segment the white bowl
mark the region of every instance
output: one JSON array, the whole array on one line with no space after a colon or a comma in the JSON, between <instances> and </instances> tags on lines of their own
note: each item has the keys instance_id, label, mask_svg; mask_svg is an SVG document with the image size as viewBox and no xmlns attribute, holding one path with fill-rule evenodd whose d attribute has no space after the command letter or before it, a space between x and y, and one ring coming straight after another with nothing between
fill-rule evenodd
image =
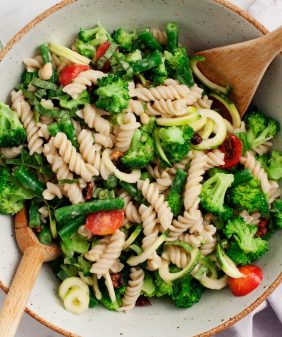
<instances>
[{"instance_id":1,"label":"white bowl","mask_svg":"<svg viewBox=\"0 0 282 337\"><path fill-rule=\"evenodd\" d=\"M8 100L10 90L19 82L22 69L22 58L31 56L40 43L52 41L69 45L81 27L90 27L99 22L110 30L121 26L125 28L153 27L162 26L169 21L176 21L180 26L182 42L195 51L242 41L260 36L267 31L243 11L224 1L201 0L171 1L152 0L136 1L123 0L119 1L93 0L66 0L40 15L14 37L0 55L0 100ZM189 309L178 309L168 302L162 300L154 301L152 306L135 308L130 314L110 312L101 307L88 310L85 314L78 316L65 311L57 295L58 282L49 267L44 265L29 300L27 311L42 323L67 336L79 335L84 337L97 336L105 336L170 337L174 335L185 337L198 335L209 336L233 324L251 311L269 295L281 281L282 231L275 234L271 240L271 251L257 263L264 270L264 279L260 287L247 296L239 298L233 297L228 289L220 291L206 291L200 302ZM281 90L282 68L282 57L279 55L268 70L259 88L254 101L260 109L269 115L279 119L282 125L282 101ZM7 290L19 261L20 255L14 238L12 218L0 216L1 227L0 252L1 256L0 269L1 288ZM275 142L276 149L282 142L282 132Z\"/></svg>"}]
</instances>

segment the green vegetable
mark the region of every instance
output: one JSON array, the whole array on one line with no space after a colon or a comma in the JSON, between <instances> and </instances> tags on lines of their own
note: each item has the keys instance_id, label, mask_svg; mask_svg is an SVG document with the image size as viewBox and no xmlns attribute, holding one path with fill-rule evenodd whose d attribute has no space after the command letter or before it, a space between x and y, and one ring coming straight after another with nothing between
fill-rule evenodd
<instances>
[{"instance_id":1,"label":"green vegetable","mask_svg":"<svg viewBox=\"0 0 282 337\"><path fill-rule=\"evenodd\" d=\"M110 190L97 187L97 188L94 189L93 198L95 199L104 200L109 199L113 199L115 198L115 194L114 190Z\"/></svg>"},{"instance_id":2,"label":"green vegetable","mask_svg":"<svg viewBox=\"0 0 282 337\"><path fill-rule=\"evenodd\" d=\"M259 182L255 178L245 183L241 183L241 184L231 188L229 192L229 202L231 206L235 208L239 208L239 210L246 210L251 213L258 211L264 216L268 214L268 202L267 197L262 191L260 186L260 182Z\"/></svg>"},{"instance_id":3,"label":"green vegetable","mask_svg":"<svg viewBox=\"0 0 282 337\"><path fill-rule=\"evenodd\" d=\"M201 201L201 206L207 211L212 213L225 220L231 217L233 210L224 204L225 195L227 190L231 185L234 179L233 174L217 173L203 183L200 197Z\"/></svg>"},{"instance_id":4,"label":"green vegetable","mask_svg":"<svg viewBox=\"0 0 282 337\"><path fill-rule=\"evenodd\" d=\"M59 123L56 122L48 125L48 130L51 136L54 137L55 137L57 133L63 131L60 128Z\"/></svg>"},{"instance_id":5,"label":"green vegetable","mask_svg":"<svg viewBox=\"0 0 282 337\"><path fill-rule=\"evenodd\" d=\"M71 117L75 117L76 116L76 112L74 110L72 111L57 109L56 108L50 109L44 108L42 104L38 102L34 102L34 110L41 115L49 116L50 117L59 118L67 114Z\"/></svg>"},{"instance_id":6,"label":"green vegetable","mask_svg":"<svg viewBox=\"0 0 282 337\"><path fill-rule=\"evenodd\" d=\"M60 130L65 133L67 137L71 142L73 146L77 149L78 149L78 145L76 133L76 130L72 122L70 117L66 114L60 118L58 125L59 130ZM55 130L54 129L52 130L51 128L51 132L53 132L54 131L58 129L56 127Z\"/></svg>"},{"instance_id":7,"label":"green vegetable","mask_svg":"<svg viewBox=\"0 0 282 337\"><path fill-rule=\"evenodd\" d=\"M146 204L145 199L144 199L142 194L137 188L136 184L126 183L128 182L123 181L119 181L120 186L125 190L126 190L129 195L139 204L143 204L142 203Z\"/></svg>"},{"instance_id":8,"label":"green vegetable","mask_svg":"<svg viewBox=\"0 0 282 337\"><path fill-rule=\"evenodd\" d=\"M167 78L169 77L165 62L165 58L163 57L162 56L162 61L158 66L153 68L152 71L150 78L154 86L162 85Z\"/></svg>"},{"instance_id":9,"label":"green vegetable","mask_svg":"<svg viewBox=\"0 0 282 337\"><path fill-rule=\"evenodd\" d=\"M82 203L75 205L65 206L61 208L56 209L55 212L55 216L58 222L62 222L73 219L74 218L80 215L83 215L92 213L100 211L104 211L122 209L124 208L124 200L119 198L114 199L102 200L101 200Z\"/></svg>"},{"instance_id":10,"label":"green vegetable","mask_svg":"<svg viewBox=\"0 0 282 337\"><path fill-rule=\"evenodd\" d=\"M112 34L112 37L114 41L119 47L122 52L131 52L133 49L133 43L138 39L138 35L134 32L130 33L127 33L124 29L121 28L117 30Z\"/></svg>"},{"instance_id":11,"label":"green vegetable","mask_svg":"<svg viewBox=\"0 0 282 337\"><path fill-rule=\"evenodd\" d=\"M248 265L262 256L268 251L268 244L262 245L260 245L258 250L254 253L250 252L249 254L245 252L241 249L236 241L232 241L229 246L226 253L234 263L241 265Z\"/></svg>"},{"instance_id":12,"label":"green vegetable","mask_svg":"<svg viewBox=\"0 0 282 337\"><path fill-rule=\"evenodd\" d=\"M184 276L184 277L173 282L173 291L171 297L174 304L179 308L189 308L199 301L204 291L204 287L196 280L190 275L188 274Z\"/></svg>"},{"instance_id":13,"label":"green vegetable","mask_svg":"<svg viewBox=\"0 0 282 337\"><path fill-rule=\"evenodd\" d=\"M179 37L179 31L178 26L174 23L168 23L166 26L167 44L167 50L171 52L173 52L177 47L178 49L179 41L178 43Z\"/></svg>"},{"instance_id":14,"label":"green vegetable","mask_svg":"<svg viewBox=\"0 0 282 337\"><path fill-rule=\"evenodd\" d=\"M90 103L90 97L88 92L86 91L88 90L84 90L76 99L71 99L64 97L62 97L59 101L59 103L60 107L70 110L78 108L80 106L84 106L89 103Z\"/></svg>"},{"instance_id":15,"label":"green vegetable","mask_svg":"<svg viewBox=\"0 0 282 337\"><path fill-rule=\"evenodd\" d=\"M41 44L39 47L39 48L41 52L42 57L44 64L48 63L52 61L51 55L47 44Z\"/></svg>"},{"instance_id":16,"label":"green vegetable","mask_svg":"<svg viewBox=\"0 0 282 337\"><path fill-rule=\"evenodd\" d=\"M38 238L40 242L41 243L45 245L48 245L52 243L52 236L50 231L48 227L44 225L43 227L42 225L42 229L40 233L38 234Z\"/></svg>"},{"instance_id":17,"label":"green vegetable","mask_svg":"<svg viewBox=\"0 0 282 337\"><path fill-rule=\"evenodd\" d=\"M85 224L86 219L86 215L81 215L69 220L68 220L65 222L63 222L58 232L59 235L63 240L70 237L70 236L76 232L81 225Z\"/></svg>"},{"instance_id":18,"label":"green vegetable","mask_svg":"<svg viewBox=\"0 0 282 337\"><path fill-rule=\"evenodd\" d=\"M234 174L234 180L231 186L234 188L242 184L252 181L254 178L250 170L246 169L244 169L239 171Z\"/></svg>"},{"instance_id":19,"label":"green vegetable","mask_svg":"<svg viewBox=\"0 0 282 337\"><path fill-rule=\"evenodd\" d=\"M115 75L109 75L98 80L98 88L95 93L98 95L98 99L96 102L96 106L101 109L111 112L113 114L117 114L121 112L128 107L128 103L130 98L129 94L128 85L126 81L119 77Z\"/></svg>"},{"instance_id":20,"label":"green vegetable","mask_svg":"<svg viewBox=\"0 0 282 337\"><path fill-rule=\"evenodd\" d=\"M78 52L80 54L89 58L93 58L96 54L96 47L89 43L85 43L85 42L79 39L77 39L75 45Z\"/></svg>"},{"instance_id":21,"label":"green vegetable","mask_svg":"<svg viewBox=\"0 0 282 337\"><path fill-rule=\"evenodd\" d=\"M97 68L99 69L103 69L103 68L106 64L111 58L113 54L114 54L118 47L115 43L111 43L105 52L98 60L96 63L97 63Z\"/></svg>"},{"instance_id":22,"label":"green vegetable","mask_svg":"<svg viewBox=\"0 0 282 337\"><path fill-rule=\"evenodd\" d=\"M167 296L171 296L173 291L172 283L168 283L163 280L160 276L159 272L157 270L155 273L154 271L153 278L155 287L155 291L153 294L153 296L158 297Z\"/></svg>"},{"instance_id":23,"label":"green vegetable","mask_svg":"<svg viewBox=\"0 0 282 337\"><path fill-rule=\"evenodd\" d=\"M246 133L244 132L238 132L240 133L235 133L235 137L236 135L240 140L243 146L242 154L245 155L248 150L250 150L250 146L248 142Z\"/></svg>"},{"instance_id":24,"label":"green vegetable","mask_svg":"<svg viewBox=\"0 0 282 337\"><path fill-rule=\"evenodd\" d=\"M251 112L246 114L244 119L246 123L247 133L247 140L252 150L263 144L268 140L275 136L279 132L280 128L279 123L275 120L266 116L260 112L256 111Z\"/></svg>"},{"instance_id":25,"label":"green vegetable","mask_svg":"<svg viewBox=\"0 0 282 337\"><path fill-rule=\"evenodd\" d=\"M169 164L172 164L181 160L188 154L190 147L190 141L193 135L193 129L187 125L181 126L183 127L178 127L174 126L166 128L159 128L157 136L159 139L160 145L165 155L168 160ZM159 156L160 154L159 148L157 148ZM163 160L165 159L160 156Z\"/></svg>"},{"instance_id":26,"label":"green vegetable","mask_svg":"<svg viewBox=\"0 0 282 337\"><path fill-rule=\"evenodd\" d=\"M181 214L183 207L183 193L185 185L187 178L187 174L184 170L178 169L175 176L170 189L167 199L170 208L175 216L177 216Z\"/></svg>"},{"instance_id":27,"label":"green vegetable","mask_svg":"<svg viewBox=\"0 0 282 337\"><path fill-rule=\"evenodd\" d=\"M142 59L138 61L135 62L132 67L133 71L133 74L138 74L149 70L154 68L158 66L162 63L162 54L158 51L152 52L154 53L149 54Z\"/></svg>"},{"instance_id":28,"label":"green vegetable","mask_svg":"<svg viewBox=\"0 0 282 337\"><path fill-rule=\"evenodd\" d=\"M260 163L267 173L269 179L274 180L278 180L282 178L282 156L279 152L274 150L275 151L272 151L271 155L267 154L265 154L256 158Z\"/></svg>"},{"instance_id":29,"label":"green vegetable","mask_svg":"<svg viewBox=\"0 0 282 337\"><path fill-rule=\"evenodd\" d=\"M96 46L97 46L109 40L110 36L110 35L104 27L100 25L98 25L91 29L80 29L79 35L79 39L83 41L84 42L90 42L91 45Z\"/></svg>"},{"instance_id":30,"label":"green vegetable","mask_svg":"<svg viewBox=\"0 0 282 337\"><path fill-rule=\"evenodd\" d=\"M112 189L116 188L118 184L118 180L114 175L110 175L107 180L103 180L103 187L107 189Z\"/></svg>"},{"instance_id":31,"label":"green vegetable","mask_svg":"<svg viewBox=\"0 0 282 337\"><path fill-rule=\"evenodd\" d=\"M182 84L186 84L190 87L194 85L194 81L191 68L190 67L190 62L187 53L186 48L175 48L173 52L173 53L166 51L164 53L165 58L170 69L169 73L171 77L177 80Z\"/></svg>"},{"instance_id":32,"label":"green vegetable","mask_svg":"<svg viewBox=\"0 0 282 337\"><path fill-rule=\"evenodd\" d=\"M129 168L142 168L148 166L149 162L153 160L154 156L154 142L152 137L152 133L155 126L155 119L151 118L148 125L144 125L139 129L136 130L132 138L130 146L126 153L122 156L121 160L122 164Z\"/></svg>"},{"instance_id":33,"label":"green vegetable","mask_svg":"<svg viewBox=\"0 0 282 337\"><path fill-rule=\"evenodd\" d=\"M49 50L55 54L55 55L63 57L71 61L72 62L77 64L88 65L91 61L90 59L84 56L83 56L76 52L68 48L58 44L50 43L48 46Z\"/></svg>"},{"instance_id":34,"label":"green vegetable","mask_svg":"<svg viewBox=\"0 0 282 337\"><path fill-rule=\"evenodd\" d=\"M38 72L34 71L35 72L29 72L26 70L22 73L21 78L21 84L19 88L20 89L21 89L21 85L24 89L27 89L29 84L31 83L34 78L38 78Z\"/></svg>"},{"instance_id":35,"label":"green vegetable","mask_svg":"<svg viewBox=\"0 0 282 337\"><path fill-rule=\"evenodd\" d=\"M266 252L268 248L268 242L259 237L254 237L258 229L256 225L251 225L246 223L240 216L236 216L228 221L223 231L225 235L229 240L232 236L242 250L246 253L255 253L262 250Z\"/></svg>"},{"instance_id":36,"label":"green vegetable","mask_svg":"<svg viewBox=\"0 0 282 337\"><path fill-rule=\"evenodd\" d=\"M233 278L239 278L243 277L243 275L239 270L234 263L225 253L221 243L218 243L216 247L216 258L218 263L220 267L224 272L227 275Z\"/></svg>"},{"instance_id":37,"label":"green vegetable","mask_svg":"<svg viewBox=\"0 0 282 337\"><path fill-rule=\"evenodd\" d=\"M26 133L24 128L20 121L18 116L16 112L10 109L9 106L0 101L0 147L11 147L20 145L26 141Z\"/></svg>"},{"instance_id":38,"label":"green vegetable","mask_svg":"<svg viewBox=\"0 0 282 337\"><path fill-rule=\"evenodd\" d=\"M152 51L159 50L161 51L162 49L162 47L160 43L154 37L150 32L149 30L143 30L139 35L140 40L144 43L146 47Z\"/></svg>"},{"instance_id":39,"label":"green vegetable","mask_svg":"<svg viewBox=\"0 0 282 337\"><path fill-rule=\"evenodd\" d=\"M156 288L152 277L147 274L145 276L142 288L142 294L149 297L154 296L155 290Z\"/></svg>"},{"instance_id":40,"label":"green vegetable","mask_svg":"<svg viewBox=\"0 0 282 337\"><path fill-rule=\"evenodd\" d=\"M59 87L57 85L49 81L42 80L38 78L34 78L31 82L31 84L35 86L36 87L44 89L48 89L55 90Z\"/></svg>"},{"instance_id":41,"label":"green vegetable","mask_svg":"<svg viewBox=\"0 0 282 337\"><path fill-rule=\"evenodd\" d=\"M14 176L18 181L20 183L27 189L28 189L33 192L36 196L41 197L42 197L42 194L46 187L43 183L36 178L36 176L31 173L27 168L23 166L18 166L14 172Z\"/></svg>"},{"instance_id":42,"label":"green vegetable","mask_svg":"<svg viewBox=\"0 0 282 337\"><path fill-rule=\"evenodd\" d=\"M85 254L89 250L90 246L90 242L84 237L77 233L74 233L71 237L62 239L61 242L61 248L64 255L64 256L68 257L72 257L75 253L81 254Z\"/></svg>"},{"instance_id":43,"label":"green vegetable","mask_svg":"<svg viewBox=\"0 0 282 337\"><path fill-rule=\"evenodd\" d=\"M40 226L41 225L41 221L39 209L39 204L38 200L34 199L32 199L30 204L29 211L29 225L31 228L35 228Z\"/></svg>"}]
</instances>

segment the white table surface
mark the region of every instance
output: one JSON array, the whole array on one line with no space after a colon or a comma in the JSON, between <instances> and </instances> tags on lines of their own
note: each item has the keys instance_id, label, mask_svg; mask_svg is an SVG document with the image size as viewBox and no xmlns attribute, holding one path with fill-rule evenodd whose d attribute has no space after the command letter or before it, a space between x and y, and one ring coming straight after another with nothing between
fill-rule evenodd
<instances>
[{"instance_id":1,"label":"white table surface","mask_svg":"<svg viewBox=\"0 0 282 337\"><path fill-rule=\"evenodd\" d=\"M0 0L0 39L4 44L26 24L37 15L51 6L59 2L58 0ZM247 11L266 26L270 31L282 24L282 0L232 0L231 2ZM273 311L269 308L268 310L264 310L255 315L256 325L252 332L253 337L278 337L282 337L282 326ZM59 337L61 335L54 332L39 323L25 313L16 336L17 337ZM251 320L247 316L240 324L245 331L241 336L246 336L250 334L246 331L250 328L250 321L253 325L253 315ZM236 332L228 330L223 333L218 335L226 337L234 337L239 335ZM282 285L273 296L282 298ZM0 291L0 306L1 306L5 295ZM272 330L265 329L266 322L268 326L273 326ZM259 309L264 309L267 304L263 304Z\"/></svg>"}]
</instances>

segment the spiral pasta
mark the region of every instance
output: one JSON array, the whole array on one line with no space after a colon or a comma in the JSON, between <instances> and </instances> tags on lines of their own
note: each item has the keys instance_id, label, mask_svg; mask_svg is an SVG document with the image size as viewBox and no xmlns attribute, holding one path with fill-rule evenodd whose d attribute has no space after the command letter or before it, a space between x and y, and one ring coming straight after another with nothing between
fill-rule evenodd
<instances>
[{"instance_id":1,"label":"spiral pasta","mask_svg":"<svg viewBox=\"0 0 282 337\"><path fill-rule=\"evenodd\" d=\"M269 140L267 141L263 144L260 145L254 149L254 152L259 155L262 155L268 152L269 152L273 145L273 143Z\"/></svg>"},{"instance_id":2,"label":"spiral pasta","mask_svg":"<svg viewBox=\"0 0 282 337\"><path fill-rule=\"evenodd\" d=\"M170 227L173 216L172 212L168 205L167 201L164 200L164 195L160 194L158 187L154 185L155 184L149 182L149 178L144 181L140 180L137 182L137 186L140 191L141 189L141 191L143 195L157 212L159 221L161 226L164 231L168 229Z\"/></svg>"},{"instance_id":3,"label":"spiral pasta","mask_svg":"<svg viewBox=\"0 0 282 337\"><path fill-rule=\"evenodd\" d=\"M47 160L51 166L53 171L56 175L58 180L67 179L73 179L73 175L70 171L68 167L63 160L59 155L56 150L54 146L54 141L52 137L48 144L45 144L44 149L44 154ZM84 201L83 195L79 184L76 183L72 184L64 184L63 189L72 204L76 204Z\"/></svg>"},{"instance_id":4,"label":"spiral pasta","mask_svg":"<svg viewBox=\"0 0 282 337\"><path fill-rule=\"evenodd\" d=\"M187 107L185 99L180 99L173 101L170 99L166 100L162 99L158 100L157 100L151 105L148 103L146 107L146 111L145 111L148 115L152 115L154 116L158 115L167 116L176 116L183 115L187 113Z\"/></svg>"},{"instance_id":5,"label":"spiral pasta","mask_svg":"<svg viewBox=\"0 0 282 337\"><path fill-rule=\"evenodd\" d=\"M23 148L23 147L21 144L20 146L12 147L0 148L0 152L5 158L10 159L16 158L21 152Z\"/></svg>"},{"instance_id":6,"label":"spiral pasta","mask_svg":"<svg viewBox=\"0 0 282 337\"><path fill-rule=\"evenodd\" d=\"M170 99L171 100L185 99L186 105L191 105L196 104L197 100L201 98L202 90L196 86L191 88L190 88L184 84L180 84L174 80L169 79L164 82L165 85L161 85L156 87L147 88L142 86L136 87L132 92L133 96L146 102L154 101L163 99L166 100Z\"/></svg>"},{"instance_id":7,"label":"spiral pasta","mask_svg":"<svg viewBox=\"0 0 282 337\"><path fill-rule=\"evenodd\" d=\"M179 268L185 268L188 264L190 261L190 257L188 253L183 249L181 247L169 245L167 245L162 255L162 258L174 264Z\"/></svg>"},{"instance_id":8,"label":"spiral pasta","mask_svg":"<svg viewBox=\"0 0 282 337\"><path fill-rule=\"evenodd\" d=\"M116 141L116 149L122 152L126 152L129 149L134 132L140 127L140 123L137 122L134 114L130 112L129 112L123 117L123 122L119 127L117 134Z\"/></svg>"},{"instance_id":9,"label":"spiral pasta","mask_svg":"<svg viewBox=\"0 0 282 337\"><path fill-rule=\"evenodd\" d=\"M42 67L38 72L39 78L43 80L50 80L53 74L53 67L51 62L49 62L42 66Z\"/></svg>"},{"instance_id":10,"label":"spiral pasta","mask_svg":"<svg viewBox=\"0 0 282 337\"><path fill-rule=\"evenodd\" d=\"M98 259L92 266L90 272L96 274L99 279L100 277L108 272L115 261L120 255L125 241L125 237L124 233L119 230L116 230L112 235L110 238L109 242L104 251Z\"/></svg>"},{"instance_id":11,"label":"spiral pasta","mask_svg":"<svg viewBox=\"0 0 282 337\"><path fill-rule=\"evenodd\" d=\"M43 192L43 198L47 200L51 200L55 198L56 197L60 199L63 197L63 193L64 193L62 185L58 185L50 182L47 182L47 187Z\"/></svg>"},{"instance_id":12,"label":"spiral pasta","mask_svg":"<svg viewBox=\"0 0 282 337\"><path fill-rule=\"evenodd\" d=\"M92 262L95 262L99 260L102 255L105 251L110 241L110 236L106 236L99 240L99 241L91 250L84 254L84 257L88 260Z\"/></svg>"},{"instance_id":13,"label":"spiral pasta","mask_svg":"<svg viewBox=\"0 0 282 337\"><path fill-rule=\"evenodd\" d=\"M138 100L130 99L128 104L128 108L124 111L129 112L131 112L138 116L140 116L143 112L144 114L144 105Z\"/></svg>"},{"instance_id":14,"label":"spiral pasta","mask_svg":"<svg viewBox=\"0 0 282 337\"><path fill-rule=\"evenodd\" d=\"M26 69L28 72L32 72L36 71L42 67L43 65L43 60L41 55L38 55L33 58L25 58L23 61L24 64Z\"/></svg>"},{"instance_id":15,"label":"spiral pasta","mask_svg":"<svg viewBox=\"0 0 282 337\"><path fill-rule=\"evenodd\" d=\"M82 72L76 77L71 81L73 82L67 85L63 88L63 92L67 93L68 94L74 99L75 99L88 87L86 86L91 86L92 84L96 85L97 84L97 80L103 77L107 76L108 75L98 70L94 70L90 69Z\"/></svg>"},{"instance_id":16,"label":"spiral pasta","mask_svg":"<svg viewBox=\"0 0 282 337\"><path fill-rule=\"evenodd\" d=\"M137 267L133 267L131 268L130 269L130 279L128 282L125 293L122 299L122 306L117 310L127 312L131 311L134 307L137 300L141 293L142 285L143 287L144 276L144 272L141 268Z\"/></svg>"},{"instance_id":17,"label":"spiral pasta","mask_svg":"<svg viewBox=\"0 0 282 337\"><path fill-rule=\"evenodd\" d=\"M159 165L157 165L153 168L150 164L148 167L149 174L156 179L156 184L160 191L161 192L162 192L168 189L171 185L173 180L173 176L169 174L169 172L160 169Z\"/></svg>"},{"instance_id":18,"label":"spiral pasta","mask_svg":"<svg viewBox=\"0 0 282 337\"><path fill-rule=\"evenodd\" d=\"M214 150L207 153L206 154L206 164L205 169L207 170L214 167L220 166L224 164L224 153L219 150Z\"/></svg>"},{"instance_id":19,"label":"spiral pasta","mask_svg":"<svg viewBox=\"0 0 282 337\"><path fill-rule=\"evenodd\" d=\"M157 221L157 216L155 212L152 207L153 206L146 206L142 203L139 208L143 229L144 237L142 241L142 247L143 251L145 251L149 249L156 240L158 237L159 231L159 227ZM154 254L148 259L147 264L147 268L150 270L157 270L159 267L160 258L155 251Z\"/></svg>"},{"instance_id":20,"label":"spiral pasta","mask_svg":"<svg viewBox=\"0 0 282 337\"><path fill-rule=\"evenodd\" d=\"M127 192L123 192L118 196L123 199L125 203L125 214L127 221L134 223L140 223L141 221L141 219L138 208L135 206Z\"/></svg>"},{"instance_id":21,"label":"spiral pasta","mask_svg":"<svg viewBox=\"0 0 282 337\"><path fill-rule=\"evenodd\" d=\"M87 182L91 181L92 177L98 174L98 170L93 166L87 163L85 163L81 155L77 152L75 148L64 133L58 132L54 138L54 145L58 150L60 155L63 159L66 164L68 164L70 170L81 176Z\"/></svg>"},{"instance_id":22,"label":"spiral pasta","mask_svg":"<svg viewBox=\"0 0 282 337\"><path fill-rule=\"evenodd\" d=\"M207 109L211 109L212 103L213 101L209 99L207 95L203 96L202 98L198 98L197 101L192 105L199 109L203 108Z\"/></svg>"},{"instance_id":23,"label":"spiral pasta","mask_svg":"<svg viewBox=\"0 0 282 337\"><path fill-rule=\"evenodd\" d=\"M212 224L206 221L204 221L204 228L202 232L201 231L202 242L200 248L201 253L205 256L210 254L215 250L217 239L216 241L215 235L216 231L216 227Z\"/></svg>"},{"instance_id":24,"label":"spiral pasta","mask_svg":"<svg viewBox=\"0 0 282 337\"><path fill-rule=\"evenodd\" d=\"M281 194L281 189L280 191L279 185L276 181L270 180L269 181L270 187L268 195L269 197L269 202L270 204L274 202L275 200L275 199L279 198Z\"/></svg>"},{"instance_id":25,"label":"spiral pasta","mask_svg":"<svg viewBox=\"0 0 282 337\"><path fill-rule=\"evenodd\" d=\"M165 45L166 45L167 41L167 36L166 32L156 28L151 28L150 31L154 37L160 44Z\"/></svg>"},{"instance_id":26,"label":"spiral pasta","mask_svg":"<svg viewBox=\"0 0 282 337\"><path fill-rule=\"evenodd\" d=\"M93 128L98 132L105 135L109 135L110 134L111 126L110 122L106 119L102 117L104 114L103 110L98 109L95 105L93 105L87 104L84 108L84 109L77 111L77 115L85 121L89 128Z\"/></svg>"},{"instance_id":27,"label":"spiral pasta","mask_svg":"<svg viewBox=\"0 0 282 337\"><path fill-rule=\"evenodd\" d=\"M24 98L22 91L17 91L19 92L12 91L11 95L12 107L17 113L20 119L23 124L26 131L27 137L28 146L31 156L35 153L41 154L43 150L43 139L41 138L40 127L36 125L33 114L29 105Z\"/></svg>"},{"instance_id":28,"label":"spiral pasta","mask_svg":"<svg viewBox=\"0 0 282 337\"><path fill-rule=\"evenodd\" d=\"M267 174L260 164L251 153L250 151L247 151L245 155L241 157L240 163L246 168L250 170L254 176L255 177L260 181L261 185L261 187L264 193L268 194L270 189L270 184L268 179Z\"/></svg>"}]
</instances>

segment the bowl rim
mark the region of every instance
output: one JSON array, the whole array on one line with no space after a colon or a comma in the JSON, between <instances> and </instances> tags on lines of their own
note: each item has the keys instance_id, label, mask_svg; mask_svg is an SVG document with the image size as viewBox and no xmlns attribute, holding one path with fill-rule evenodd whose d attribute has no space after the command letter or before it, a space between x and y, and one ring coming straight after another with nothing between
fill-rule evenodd
<instances>
[{"instance_id":1,"label":"bowl rim","mask_svg":"<svg viewBox=\"0 0 282 337\"><path fill-rule=\"evenodd\" d=\"M195 337L209 337L228 328L243 318L251 312L263 302L282 282L282 271L271 285L252 303L242 311L225 322L207 331L194 336ZM32 20L11 38L0 53L0 63L5 56L22 37L35 26L50 15L71 4L79 0L63 0L46 10ZM219 4L239 15L246 20L256 28L263 34L267 34L268 30L254 18L244 10L231 3L227 0L212 0L214 3ZM24 311L36 320L47 327L67 337L82 337L63 329L46 320L42 317L27 307ZM0 288L7 294L9 288L0 279Z\"/></svg>"}]
</instances>

